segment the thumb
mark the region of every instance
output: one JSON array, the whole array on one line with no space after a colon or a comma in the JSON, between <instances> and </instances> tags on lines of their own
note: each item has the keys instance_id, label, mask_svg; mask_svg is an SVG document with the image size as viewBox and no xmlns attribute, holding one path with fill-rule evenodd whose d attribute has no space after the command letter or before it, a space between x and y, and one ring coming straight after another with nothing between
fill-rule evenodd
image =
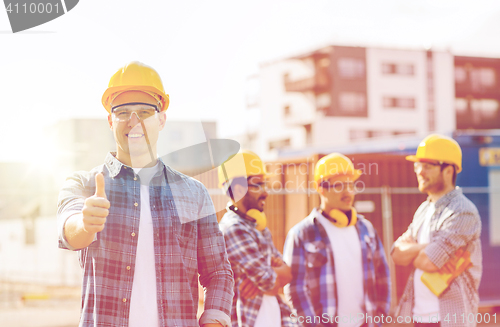
<instances>
[{"instance_id":1,"label":"thumb","mask_svg":"<svg viewBox=\"0 0 500 327\"><path fill-rule=\"evenodd\" d=\"M96 188L95 196L104 198L108 198L106 197L105 188L105 182L104 177L102 173L99 173L95 176Z\"/></svg>"}]
</instances>

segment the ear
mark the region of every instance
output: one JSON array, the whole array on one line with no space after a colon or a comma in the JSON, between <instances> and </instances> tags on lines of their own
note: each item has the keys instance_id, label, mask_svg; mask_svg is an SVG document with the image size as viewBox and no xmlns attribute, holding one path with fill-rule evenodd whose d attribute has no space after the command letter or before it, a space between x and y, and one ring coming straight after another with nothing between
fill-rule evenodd
<instances>
[{"instance_id":1,"label":"ear","mask_svg":"<svg viewBox=\"0 0 500 327\"><path fill-rule=\"evenodd\" d=\"M446 171L446 175L449 176L450 180L453 178L454 168L452 165L447 166L444 170Z\"/></svg>"},{"instance_id":2,"label":"ear","mask_svg":"<svg viewBox=\"0 0 500 327\"><path fill-rule=\"evenodd\" d=\"M247 189L241 185L237 184L236 183L232 189L234 200L237 202L243 198L246 194L247 193Z\"/></svg>"},{"instance_id":3,"label":"ear","mask_svg":"<svg viewBox=\"0 0 500 327\"><path fill-rule=\"evenodd\" d=\"M159 113L159 117L160 123L159 128L160 132L165 126L166 120L166 113L167 112L163 111Z\"/></svg>"},{"instance_id":4,"label":"ear","mask_svg":"<svg viewBox=\"0 0 500 327\"><path fill-rule=\"evenodd\" d=\"M111 131L112 129L113 131L112 120L111 115L108 115L108 123Z\"/></svg>"}]
</instances>

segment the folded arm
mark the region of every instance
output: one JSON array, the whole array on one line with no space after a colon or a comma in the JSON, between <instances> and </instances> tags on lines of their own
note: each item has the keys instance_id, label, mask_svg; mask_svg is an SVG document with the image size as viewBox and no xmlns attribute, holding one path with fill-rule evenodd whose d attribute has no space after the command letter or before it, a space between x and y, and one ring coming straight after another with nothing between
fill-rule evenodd
<instances>
[{"instance_id":1,"label":"folded arm","mask_svg":"<svg viewBox=\"0 0 500 327\"><path fill-rule=\"evenodd\" d=\"M396 243L395 242L391 256L395 264L398 265L407 266L412 263L417 257L421 251L425 248L427 244L419 244L410 238L399 239Z\"/></svg>"}]
</instances>

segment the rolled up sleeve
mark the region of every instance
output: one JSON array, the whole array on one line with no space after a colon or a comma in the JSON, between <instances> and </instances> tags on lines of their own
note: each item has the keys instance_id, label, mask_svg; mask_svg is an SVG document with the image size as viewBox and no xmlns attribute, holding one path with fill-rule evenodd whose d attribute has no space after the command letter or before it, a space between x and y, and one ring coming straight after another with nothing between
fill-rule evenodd
<instances>
[{"instance_id":1,"label":"rolled up sleeve","mask_svg":"<svg viewBox=\"0 0 500 327\"><path fill-rule=\"evenodd\" d=\"M432 232L431 237L431 241L425 249L425 253L431 262L440 269L458 249L467 245L480 234L481 225L479 216L477 213L469 211L463 211L459 212L455 211L445 221L439 230Z\"/></svg>"}]
</instances>

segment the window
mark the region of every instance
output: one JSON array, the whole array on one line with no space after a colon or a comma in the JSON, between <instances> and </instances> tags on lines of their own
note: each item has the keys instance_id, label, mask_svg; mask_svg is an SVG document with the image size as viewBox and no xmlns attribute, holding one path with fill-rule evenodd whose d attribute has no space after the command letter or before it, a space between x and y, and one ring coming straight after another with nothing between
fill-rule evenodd
<instances>
[{"instance_id":1,"label":"window","mask_svg":"<svg viewBox=\"0 0 500 327\"><path fill-rule=\"evenodd\" d=\"M413 98L398 98L397 101L397 106L401 108L415 108L415 99Z\"/></svg>"},{"instance_id":2,"label":"window","mask_svg":"<svg viewBox=\"0 0 500 327\"><path fill-rule=\"evenodd\" d=\"M399 64L401 65L397 65L397 68L396 73L400 75L414 75L414 66L411 64Z\"/></svg>"},{"instance_id":3,"label":"window","mask_svg":"<svg viewBox=\"0 0 500 327\"><path fill-rule=\"evenodd\" d=\"M415 107L415 99L411 97L383 97L383 107L386 108L405 108L414 109Z\"/></svg>"},{"instance_id":4,"label":"window","mask_svg":"<svg viewBox=\"0 0 500 327\"><path fill-rule=\"evenodd\" d=\"M393 135L393 132L389 131L381 130L376 130L374 131L370 131L370 133L369 133L371 138L384 137L388 137Z\"/></svg>"},{"instance_id":5,"label":"window","mask_svg":"<svg viewBox=\"0 0 500 327\"><path fill-rule=\"evenodd\" d=\"M350 130L350 140L352 141L357 140L366 139L370 137L369 135L370 135L368 130Z\"/></svg>"},{"instance_id":6,"label":"window","mask_svg":"<svg viewBox=\"0 0 500 327\"><path fill-rule=\"evenodd\" d=\"M374 138L388 137L402 135L416 135L416 131L406 131L398 130L394 131L388 130L350 130L350 140L353 141Z\"/></svg>"},{"instance_id":7,"label":"window","mask_svg":"<svg viewBox=\"0 0 500 327\"><path fill-rule=\"evenodd\" d=\"M467 100L464 98L456 98L455 101L455 107L456 111L458 114L462 114L466 112L467 110L467 105L468 107Z\"/></svg>"},{"instance_id":8,"label":"window","mask_svg":"<svg viewBox=\"0 0 500 327\"><path fill-rule=\"evenodd\" d=\"M338 58L338 65L339 75L344 78L351 78L349 79L358 78L363 78L365 75L365 65L364 60L355 58Z\"/></svg>"},{"instance_id":9,"label":"window","mask_svg":"<svg viewBox=\"0 0 500 327\"><path fill-rule=\"evenodd\" d=\"M495 70L491 68L475 68L477 69L472 69L471 74L471 78L472 88L478 90L476 89L490 88L495 86L496 82Z\"/></svg>"},{"instance_id":10,"label":"window","mask_svg":"<svg viewBox=\"0 0 500 327\"><path fill-rule=\"evenodd\" d=\"M284 105L283 112L284 117L290 117L291 115L291 110L289 105L286 105L285 107Z\"/></svg>"},{"instance_id":11,"label":"window","mask_svg":"<svg viewBox=\"0 0 500 327\"><path fill-rule=\"evenodd\" d=\"M406 76L414 75L415 73L413 64L408 64L386 63L382 63L382 74L387 75L408 75Z\"/></svg>"},{"instance_id":12,"label":"window","mask_svg":"<svg viewBox=\"0 0 500 327\"><path fill-rule=\"evenodd\" d=\"M455 82L458 84L464 83L466 81L467 77L467 73L464 67L457 66L456 68L455 66Z\"/></svg>"},{"instance_id":13,"label":"window","mask_svg":"<svg viewBox=\"0 0 500 327\"><path fill-rule=\"evenodd\" d=\"M492 119L496 117L498 112L499 106L499 102L494 99L475 99L471 101L471 107L474 116L478 116L484 119Z\"/></svg>"},{"instance_id":14,"label":"window","mask_svg":"<svg viewBox=\"0 0 500 327\"><path fill-rule=\"evenodd\" d=\"M288 139L286 139L274 141L269 142L269 150L280 149L291 145L291 141L288 137Z\"/></svg>"},{"instance_id":15,"label":"window","mask_svg":"<svg viewBox=\"0 0 500 327\"><path fill-rule=\"evenodd\" d=\"M328 58L323 58L319 60L318 65L321 67L328 67L330 64L330 59Z\"/></svg>"},{"instance_id":16,"label":"window","mask_svg":"<svg viewBox=\"0 0 500 327\"><path fill-rule=\"evenodd\" d=\"M317 95L316 100L316 106L318 109L321 108L325 108L330 106L331 104L331 98L330 93L321 93Z\"/></svg>"},{"instance_id":17,"label":"window","mask_svg":"<svg viewBox=\"0 0 500 327\"><path fill-rule=\"evenodd\" d=\"M387 63L383 63L382 66L382 73L386 75L387 74L395 74L396 70L396 65L394 64Z\"/></svg>"},{"instance_id":18,"label":"window","mask_svg":"<svg viewBox=\"0 0 500 327\"><path fill-rule=\"evenodd\" d=\"M350 92L341 92L339 95L340 108L342 112L357 114L362 113L366 111L366 99L364 93Z\"/></svg>"}]
</instances>

